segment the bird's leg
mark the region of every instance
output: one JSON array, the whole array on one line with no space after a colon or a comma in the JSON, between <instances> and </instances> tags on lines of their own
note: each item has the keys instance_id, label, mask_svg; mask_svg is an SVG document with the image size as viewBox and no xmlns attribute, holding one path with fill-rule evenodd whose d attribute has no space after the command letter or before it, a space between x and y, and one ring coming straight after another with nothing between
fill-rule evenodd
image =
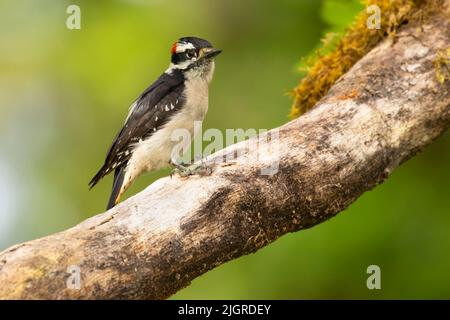
<instances>
[{"instance_id":1,"label":"bird's leg","mask_svg":"<svg viewBox=\"0 0 450 320\"><path fill-rule=\"evenodd\" d=\"M208 166L204 161L203 158L199 163L195 163L191 165L181 164L178 163L172 159L168 162L175 167L173 171L172 171L170 175L172 178L172 175L176 173L180 175L181 177L185 177L193 175L198 175L203 176L210 175L212 172L212 166Z\"/></svg>"}]
</instances>

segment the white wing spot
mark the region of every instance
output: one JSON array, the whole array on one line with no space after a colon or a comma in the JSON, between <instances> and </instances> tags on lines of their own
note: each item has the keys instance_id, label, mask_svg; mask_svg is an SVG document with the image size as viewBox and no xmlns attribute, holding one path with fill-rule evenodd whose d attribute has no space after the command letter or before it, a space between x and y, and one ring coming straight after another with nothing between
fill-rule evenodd
<instances>
[{"instance_id":1,"label":"white wing spot","mask_svg":"<svg viewBox=\"0 0 450 320\"><path fill-rule=\"evenodd\" d=\"M156 116L155 119L155 121L158 121L158 116Z\"/></svg>"},{"instance_id":2,"label":"white wing spot","mask_svg":"<svg viewBox=\"0 0 450 320\"><path fill-rule=\"evenodd\" d=\"M172 111L174 109L174 105L171 103L170 107Z\"/></svg>"},{"instance_id":3,"label":"white wing spot","mask_svg":"<svg viewBox=\"0 0 450 320\"><path fill-rule=\"evenodd\" d=\"M165 105L165 111L169 111L169 109L168 105Z\"/></svg>"}]
</instances>

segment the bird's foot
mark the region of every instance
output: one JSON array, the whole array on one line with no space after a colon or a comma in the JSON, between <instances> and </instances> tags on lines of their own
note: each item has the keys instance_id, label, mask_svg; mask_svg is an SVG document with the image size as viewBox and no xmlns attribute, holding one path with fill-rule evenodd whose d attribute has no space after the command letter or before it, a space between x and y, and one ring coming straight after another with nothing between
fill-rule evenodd
<instances>
[{"instance_id":1,"label":"bird's foot","mask_svg":"<svg viewBox=\"0 0 450 320\"><path fill-rule=\"evenodd\" d=\"M171 177L175 174L177 174L182 177L187 177L193 175L205 176L213 174L212 173L212 166L207 165L207 164L203 162L203 161L199 163L195 163L191 165L179 164L172 162L170 163L175 167L173 170L170 175Z\"/></svg>"}]
</instances>

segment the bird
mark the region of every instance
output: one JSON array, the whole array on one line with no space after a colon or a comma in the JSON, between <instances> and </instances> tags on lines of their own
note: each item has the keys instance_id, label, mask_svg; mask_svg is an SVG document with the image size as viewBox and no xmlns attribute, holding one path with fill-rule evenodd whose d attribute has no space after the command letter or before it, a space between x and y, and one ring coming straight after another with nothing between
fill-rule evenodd
<instances>
[{"instance_id":1,"label":"bird","mask_svg":"<svg viewBox=\"0 0 450 320\"><path fill-rule=\"evenodd\" d=\"M209 85L213 77L215 66L215 57L222 51L213 47L209 41L196 37L191 36L179 38L171 47L171 61L168 68L131 104L124 124L113 140L106 154L104 164L89 183L90 190L104 177L114 171L112 190L107 206L107 211L117 204L124 193L141 174L163 168L172 165L179 173L186 172L190 175L193 171L177 160L174 155L174 148L181 142L172 140L172 133L179 129L186 130L190 135L190 139L185 139L181 148L184 151L191 143L194 136L194 122L203 120L208 109L208 101Z\"/></svg>"}]
</instances>

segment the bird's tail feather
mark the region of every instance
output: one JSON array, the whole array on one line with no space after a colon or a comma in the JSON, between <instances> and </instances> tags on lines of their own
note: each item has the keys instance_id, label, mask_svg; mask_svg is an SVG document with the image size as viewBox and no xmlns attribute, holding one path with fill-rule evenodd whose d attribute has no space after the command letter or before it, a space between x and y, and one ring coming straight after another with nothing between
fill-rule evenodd
<instances>
[{"instance_id":1,"label":"bird's tail feather","mask_svg":"<svg viewBox=\"0 0 450 320\"><path fill-rule=\"evenodd\" d=\"M115 170L114 174L114 178L112 190L109 201L108 200L107 210L108 210L115 206L119 196L119 193L122 187L124 179L125 172L124 167L120 167Z\"/></svg>"},{"instance_id":2,"label":"bird's tail feather","mask_svg":"<svg viewBox=\"0 0 450 320\"><path fill-rule=\"evenodd\" d=\"M105 163L100 170L97 173L91 180L88 185L89 185L89 190L91 190L104 176L108 173L106 169L107 167Z\"/></svg>"}]
</instances>

